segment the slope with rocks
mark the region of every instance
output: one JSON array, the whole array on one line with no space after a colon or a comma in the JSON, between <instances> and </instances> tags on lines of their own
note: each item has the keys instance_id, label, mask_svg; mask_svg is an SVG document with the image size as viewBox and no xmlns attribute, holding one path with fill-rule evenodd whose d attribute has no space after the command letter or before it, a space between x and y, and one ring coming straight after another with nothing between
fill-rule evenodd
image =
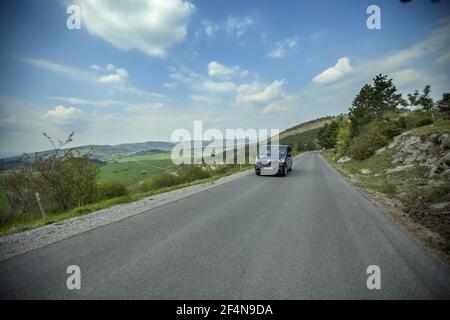
<instances>
[{"instance_id":1,"label":"slope with rocks","mask_svg":"<svg viewBox=\"0 0 450 320\"><path fill-rule=\"evenodd\" d=\"M324 157L368 196L392 214L393 218L411 232L426 245L440 255L450 263L450 126L440 127L430 125L406 132L393 138L390 144L380 149L371 157L362 161L355 161L347 156L339 158L334 151L330 150L323 153Z\"/></svg>"}]
</instances>

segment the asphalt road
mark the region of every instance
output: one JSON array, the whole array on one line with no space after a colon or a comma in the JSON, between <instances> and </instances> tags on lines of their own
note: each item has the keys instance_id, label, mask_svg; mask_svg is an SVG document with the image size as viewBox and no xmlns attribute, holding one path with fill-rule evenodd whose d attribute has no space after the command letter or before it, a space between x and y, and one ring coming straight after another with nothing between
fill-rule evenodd
<instances>
[{"instance_id":1,"label":"asphalt road","mask_svg":"<svg viewBox=\"0 0 450 320\"><path fill-rule=\"evenodd\" d=\"M338 175L318 154L309 153L295 161L293 171L286 177L248 176L132 217L15 257L0 263L0 297L5 298L46 298L69 299L89 298L202 299L408 299L450 298L450 272L439 261ZM77 264L81 269L81 290L66 289L66 267ZM381 290L369 290L366 285L367 275L366 270L369 265L378 265L381 271Z\"/></svg>"}]
</instances>

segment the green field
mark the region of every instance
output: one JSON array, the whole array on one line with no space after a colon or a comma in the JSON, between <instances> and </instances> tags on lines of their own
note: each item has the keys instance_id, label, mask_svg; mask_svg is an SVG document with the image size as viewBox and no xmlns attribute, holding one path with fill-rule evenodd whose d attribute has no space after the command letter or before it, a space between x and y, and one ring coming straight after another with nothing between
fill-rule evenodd
<instances>
[{"instance_id":1,"label":"green field","mask_svg":"<svg viewBox=\"0 0 450 320\"><path fill-rule=\"evenodd\" d=\"M9 206L8 201L5 194L4 189L1 185L0 188L0 216L7 214L8 208Z\"/></svg>"},{"instance_id":2,"label":"green field","mask_svg":"<svg viewBox=\"0 0 450 320\"><path fill-rule=\"evenodd\" d=\"M159 154L131 157L127 157L108 162L107 164L100 167L100 172L99 181L101 182L105 181L116 180L125 184L128 186L138 183L140 181L150 178L152 175L157 174L165 170L172 170L174 166L171 160L170 153L163 153Z\"/></svg>"}]
</instances>

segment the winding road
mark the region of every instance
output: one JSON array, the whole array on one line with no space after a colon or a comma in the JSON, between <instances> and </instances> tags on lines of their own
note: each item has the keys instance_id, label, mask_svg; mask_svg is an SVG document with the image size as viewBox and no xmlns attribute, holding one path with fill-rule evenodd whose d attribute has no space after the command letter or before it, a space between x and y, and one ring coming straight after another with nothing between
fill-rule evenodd
<instances>
[{"instance_id":1,"label":"winding road","mask_svg":"<svg viewBox=\"0 0 450 320\"><path fill-rule=\"evenodd\" d=\"M250 175L131 217L0 262L0 298L51 299L257 299L433 299L450 297L450 275L447 268L408 234L349 184L316 153L308 153L295 160L293 170L287 177L274 177ZM81 290L68 290L66 269L71 264L81 268ZM381 289L368 290L366 283L369 276L366 272L369 265L378 265L381 271Z\"/></svg>"}]
</instances>

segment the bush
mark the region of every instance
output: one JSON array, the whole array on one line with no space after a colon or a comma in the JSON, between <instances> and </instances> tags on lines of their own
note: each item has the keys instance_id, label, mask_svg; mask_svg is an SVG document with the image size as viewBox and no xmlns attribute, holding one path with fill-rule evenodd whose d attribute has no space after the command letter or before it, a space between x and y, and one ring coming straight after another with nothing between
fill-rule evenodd
<instances>
[{"instance_id":1,"label":"bush","mask_svg":"<svg viewBox=\"0 0 450 320\"><path fill-rule=\"evenodd\" d=\"M395 130L392 124L387 124L383 122L378 122L373 122L365 127L361 134L354 138L352 140L349 147L349 154L353 159L358 160L363 160L368 158L374 154L377 149L383 147L389 143L390 135L394 134Z\"/></svg>"},{"instance_id":2,"label":"bush","mask_svg":"<svg viewBox=\"0 0 450 320\"><path fill-rule=\"evenodd\" d=\"M337 133L336 140L336 144L337 152L339 155L343 155L347 152L351 140L350 135L351 135L350 128L350 123L346 121L342 121L342 122Z\"/></svg>"},{"instance_id":3,"label":"bush","mask_svg":"<svg viewBox=\"0 0 450 320\"><path fill-rule=\"evenodd\" d=\"M25 214L35 211L37 208L37 204L35 196L35 188L36 182L30 171L21 169L3 174L0 177L0 181L8 207L8 218L11 220ZM0 222L2 222L7 217L0 217Z\"/></svg>"},{"instance_id":4,"label":"bush","mask_svg":"<svg viewBox=\"0 0 450 320\"><path fill-rule=\"evenodd\" d=\"M205 170L203 170L202 166L190 165L185 165L180 167L179 173L179 177L182 182L191 182L197 180L208 178L210 175L209 171Z\"/></svg>"},{"instance_id":5,"label":"bush","mask_svg":"<svg viewBox=\"0 0 450 320\"><path fill-rule=\"evenodd\" d=\"M203 170L203 167L199 165L181 165L178 172L178 175L171 174L166 172L161 173L152 177L151 179L140 182L139 187L140 192L147 192L151 190L155 190L159 189L173 186L194 181L210 177L210 173L209 170ZM228 170L226 166L222 169L221 167L219 170L224 170L224 172Z\"/></svg>"},{"instance_id":6,"label":"bush","mask_svg":"<svg viewBox=\"0 0 450 320\"><path fill-rule=\"evenodd\" d=\"M109 181L100 183L97 187L97 191L99 199L108 199L116 197L123 196L127 194L127 190L126 186L122 183L118 181Z\"/></svg>"},{"instance_id":7,"label":"bush","mask_svg":"<svg viewBox=\"0 0 450 320\"><path fill-rule=\"evenodd\" d=\"M377 121L373 123L370 127L373 132L378 132L383 135L389 140L402 133L402 129L400 125L398 123L391 121Z\"/></svg>"},{"instance_id":8,"label":"bush","mask_svg":"<svg viewBox=\"0 0 450 320\"><path fill-rule=\"evenodd\" d=\"M60 177L64 180L60 181L63 186L69 193L69 207L80 207L95 200L95 197L97 189L97 180L99 173L99 168L93 164L86 158L71 157L63 163L63 168L64 172Z\"/></svg>"},{"instance_id":9,"label":"bush","mask_svg":"<svg viewBox=\"0 0 450 320\"><path fill-rule=\"evenodd\" d=\"M155 190L180 184L182 183L182 181L179 177L169 173L164 172L154 176L149 180L144 181L140 183L139 188L141 192L146 192L151 190Z\"/></svg>"},{"instance_id":10,"label":"bush","mask_svg":"<svg viewBox=\"0 0 450 320\"><path fill-rule=\"evenodd\" d=\"M411 112L405 116L400 118L399 122L403 125L405 129L410 129L427 125L432 124L433 122L432 118L429 114L422 111L415 111Z\"/></svg>"}]
</instances>

